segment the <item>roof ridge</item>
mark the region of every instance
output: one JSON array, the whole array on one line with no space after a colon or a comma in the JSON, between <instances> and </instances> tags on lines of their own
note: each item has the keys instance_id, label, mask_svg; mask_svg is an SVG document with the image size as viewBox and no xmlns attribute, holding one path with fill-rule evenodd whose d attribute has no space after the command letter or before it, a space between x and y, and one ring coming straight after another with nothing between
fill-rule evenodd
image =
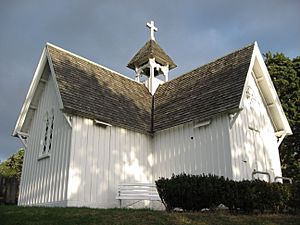
<instances>
[{"instance_id":1,"label":"roof ridge","mask_svg":"<svg viewBox=\"0 0 300 225\"><path fill-rule=\"evenodd\" d=\"M47 41L46 46L50 46L55 48L66 53L71 55L75 57L83 60L89 63L101 68L109 71L115 74L128 79L136 83L140 84L142 84L129 77L120 73L109 68L105 66L99 64L93 61L82 56L76 54L60 47L48 42Z\"/></svg>"},{"instance_id":2,"label":"roof ridge","mask_svg":"<svg viewBox=\"0 0 300 225\"><path fill-rule=\"evenodd\" d=\"M180 78L200 68L206 66L215 62L226 57L227 57L232 54L243 50L251 46L255 46L257 42L255 41L241 48L230 52L223 56L213 59L207 63L197 67L176 77L160 85L164 85L170 82Z\"/></svg>"}]
</instances>

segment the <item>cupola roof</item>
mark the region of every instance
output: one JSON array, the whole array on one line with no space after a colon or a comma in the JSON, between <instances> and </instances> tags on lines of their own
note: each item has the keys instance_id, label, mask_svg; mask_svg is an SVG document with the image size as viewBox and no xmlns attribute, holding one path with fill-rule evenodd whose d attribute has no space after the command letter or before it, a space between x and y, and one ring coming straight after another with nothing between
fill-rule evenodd
<instances>
[{"instance_id":1,"label":"cupola roof","mask_svg":"<svg viewBox=\"0 0 300 225\"><path fill-rule=\"evenodd\" d=\"M155 40L149 40L135 55L130 61L127 66L129 68L134 70L139 67L148 62L150 58L155 58L155 61L160 64L164 66L169 65L170 70L176 67L177 66L173 61L157 43Z\"/></svg>"}]
</instances>

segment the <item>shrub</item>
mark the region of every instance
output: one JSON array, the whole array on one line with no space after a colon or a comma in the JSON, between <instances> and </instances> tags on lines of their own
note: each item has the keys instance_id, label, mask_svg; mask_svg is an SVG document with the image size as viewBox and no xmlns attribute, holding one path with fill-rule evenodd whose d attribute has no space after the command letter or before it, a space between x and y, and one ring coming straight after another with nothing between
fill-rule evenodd
<instances>
[{"instance_id":1,"label":"shrub","mask_svg":"<svg viewBox=\"0 0 300 225\"><path fill-rule=\"evenodd\" d=\"M290 184L291 193L291 197L289 201L289 206L294 209L297 210L299 210L300 208L300 182L299 180L292 184L291 186Z\"/></svg>"},{"instance_id":2,"label":"shrub","mask_svg":"<svg viewBox=\"0 0 300 225\"><path fill-rule=\"evenodd\" d=\"M250 181L246 180L242 181L234 181L213 175L189 175L182 173L184 174L174 175L170 178L161 178L156 181L157 190L162 201L165 206L167 211L173 210L175 208L180 208L187 210L199 211L203 208L209 208L213 209L221 203L227 206L231 210L241 210L247 212L251 212L254 210L258 210L263 213L266 210L271 210L274 212L280 212L290 206L296 207L299 202L300 191L300 184L294 185L275 183L269 183L258 180ZM298 196L298 200L292 200L293 198L297 199Z\"/></svg>"}]
</instances>

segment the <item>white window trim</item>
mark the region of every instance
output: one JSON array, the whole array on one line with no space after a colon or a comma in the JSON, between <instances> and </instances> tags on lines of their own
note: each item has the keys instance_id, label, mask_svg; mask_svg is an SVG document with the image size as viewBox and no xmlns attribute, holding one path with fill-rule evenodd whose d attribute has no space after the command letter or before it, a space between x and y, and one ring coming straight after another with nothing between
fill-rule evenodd
<instances>
[{"instance_id":1,"label":"white window trim","mask_svg":"<svg viewBox=\"0 0 300 225\"><path fill-rule=\"evenodd\" d=\"M52 149L52 143L53 139L54 127L55 116L54 109L52 109L50 110L45 112L45 115L43 121L44 124L43 129L43 134L41 142L42 143L42 147L41 149L37 160L39 161L45 159L50 158L51 154L50 153ZM48 121L48 128L46 133L47 119ZM47 135L46 144L45 142L45 138ZM52 131L52 138L50 138L51 133ZM44 152L44 150L45 146L46 148ZM53 125L53 129L51 128ZM51 149L50 147L51 144Z\"/></svg>"}]
</instances>

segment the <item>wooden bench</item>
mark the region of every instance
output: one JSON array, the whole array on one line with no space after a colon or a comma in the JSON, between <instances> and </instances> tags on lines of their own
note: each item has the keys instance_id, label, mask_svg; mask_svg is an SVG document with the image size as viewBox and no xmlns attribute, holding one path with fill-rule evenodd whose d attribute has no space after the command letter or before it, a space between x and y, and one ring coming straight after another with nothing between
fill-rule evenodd
<instances>
[{"instance_id":1,"label":"wooden bench","mask_svg":"<svg viewBox=\"0 0 300 225\"><path fill-rule=\"evenodd\" d=\"M133 183L129 184L119 184L118 186L118 190L117 194L116 199L119 200L119 205L121 209L122 205L122 200L136 200L135 202L130 204L124 207L126 207L132 205L138 202L143 200L156 201L161 201L156 188L156 185L151 183Z\"/></svg>"}]
</instances>

